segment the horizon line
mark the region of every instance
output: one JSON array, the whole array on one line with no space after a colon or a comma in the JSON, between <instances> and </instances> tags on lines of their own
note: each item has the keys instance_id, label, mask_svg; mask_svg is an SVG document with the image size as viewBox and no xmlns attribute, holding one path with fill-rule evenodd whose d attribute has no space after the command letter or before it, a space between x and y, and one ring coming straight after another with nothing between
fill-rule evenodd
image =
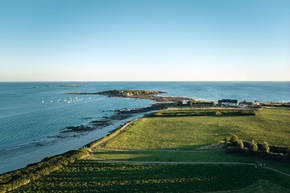
<instances>
[{"instance_id":1,"label":"horizon line","mask_svg":"<svg viewBox=\"0 0 290 193\"><path fill-rule=\"evenodd\" d=\"M11 83L16 82L14 83L24 82L22 83L29 82L290 82L290 80L9 80L7 81L0 81L0 83Z\"/></svg>"}]
</instances>

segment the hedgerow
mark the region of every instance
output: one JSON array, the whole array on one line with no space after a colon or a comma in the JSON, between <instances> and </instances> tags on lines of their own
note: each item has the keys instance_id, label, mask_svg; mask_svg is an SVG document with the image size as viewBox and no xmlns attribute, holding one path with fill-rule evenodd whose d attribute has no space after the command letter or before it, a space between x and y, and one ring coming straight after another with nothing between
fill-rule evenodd
<instances>
[{"instance_id":1,"label":"hedgerow","mask_svg":"<svg viewBox=\"0 0 290 193\"><path fill-rule=\"evenodd\" d=\"M25 185L44 176L49 174L62 168L67 165L76 161L88 155L90 151L86 148L81 148L83 149L70 151L63 154L51 157L48 157L37 163L28 165L27 167L14 171L6 173L0 176L0 192L6 192L18 188L23 185Z\"/></svg>"}]
</instances>

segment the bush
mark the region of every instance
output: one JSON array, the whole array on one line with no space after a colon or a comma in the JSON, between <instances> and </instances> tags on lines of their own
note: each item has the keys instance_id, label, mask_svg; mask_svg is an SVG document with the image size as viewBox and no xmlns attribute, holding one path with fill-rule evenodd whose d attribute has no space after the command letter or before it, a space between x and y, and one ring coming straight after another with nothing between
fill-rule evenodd
<instances>
[{"instance_id":1,"label":"bush","mask_svg":"<svg viewBox=\"0 0 290 193\"><path fill-rule=\"evenodd\" d=\"M226 138L224 138L223 143L226 144L230 141L229 140L226 136Z\"/></svg>"},{"instance_id":2,"label":"bush","mask_svg":"<svg viewBox=\"0 0 290 193\"><path fill-rule=\"evenodd\" d=\"M237 136L236 135L232 135L230 139L228 141L228 138L224 138L224 143L229 145L231 147L227 148L226 152L233 153L237 153L246 156L256 156L275 161L290 163L290 147L286 147L270 146L267 142L261 143L263 144L258 144L253 140L250 142L239 140Z\"/></svg>"},{"instance_id":3,"label":"bush","mask_svg":"<svg viewBox=\"0 0 290 193\"><path fill-rule=\"evenodd\" d=\"M267 142L264 142L261 147L261 152L268 153L270 152L270 148Z\"/></svg>"},{"instance_id":4,"label":"bush","mask_svg":"<svg viewBox=\"0 0 290 193\"><path fill-rule=\"evenodd\" d=\"M280 153L287 154L288 150L288 148L286 147L273 146L269 146L271 151L272 152L276 153Z\"/></svg>"},{"instance_id":5,"label":"bush","mask_svg":"<svg viewBox=\"0 0 290 193\"><path fill-rule=\"evenodd\" d=\"M239 141L239 139L237 135L232 135L229 141L231 146L236 146L238 141Z\"/></svg>"},{"instance_id":6,"label":"bush","mask_svg":"<svg viewBox=\"0 0 290 193\"><path fill-rule=\"evenodd\" d=\"M258 151L254 151L247 149L233 148L229 148L225 151L228 153L235 153L246 156L255 156L270 160L281 162L288 163L290 163L290 161L287 157L287 155L280 153L271 153L273 152L266 153Z\"/></svg>"},{"instance_id":7,"label":"bush","mask_svg":"<svg viewBox=\"0 0 290 193\"><path fill-rule=\"evenodd\" d=\"M219 116L222 115L222 112L218 111L216 111L215 115Z\"/></svg>"},{"instance_id":8,"label":"bush","mask_svg":"<svg viewBox=\"0 0 290 193\"><path fill-rule=\"evenodd\" d=\"M245 148L244 147L243 141L242 140L238 140L237 145L236 143L236 147L240 148L241 149Z\"/></svg>"},{"instance_id":9,"label":"bush","mask_svg":"<svg viewBox=\"0 0 290 193\"><path fill-rule=\"evenodd\" d=\"M249 145L249 149L252 151L257 151L258 150L258 146L257 143L253 140L252 140Z\"/></svg>"}]
</instances>

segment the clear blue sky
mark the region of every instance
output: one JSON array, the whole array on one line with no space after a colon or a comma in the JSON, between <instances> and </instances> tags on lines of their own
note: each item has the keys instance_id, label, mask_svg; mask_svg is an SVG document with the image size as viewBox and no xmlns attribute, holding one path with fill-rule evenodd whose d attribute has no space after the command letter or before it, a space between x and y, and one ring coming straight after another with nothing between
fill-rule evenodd
<instances>
[{"instance_id":1,"label":"clear blue sky","mask_svg":"<svg viewBox=\"0 0 290 193\"><path fill-rule=\"evenodd\" d=\"M0 81L128 81L178 80L191 81L229 81L234 80L239 81L290 80L290 0L285 0L0 0Z\"/></svg>"}]
</instances>

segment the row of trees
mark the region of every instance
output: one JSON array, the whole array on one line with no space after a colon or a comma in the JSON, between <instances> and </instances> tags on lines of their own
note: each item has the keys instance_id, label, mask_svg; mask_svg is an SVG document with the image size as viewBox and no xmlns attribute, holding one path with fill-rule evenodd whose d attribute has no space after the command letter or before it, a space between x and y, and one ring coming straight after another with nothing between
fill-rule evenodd
<instances>
[{"instance_id":1,"label":"row of trees","mask_svg":"<svg viewBox=\"0 0 290 193\"><path fill-rule=\"evenodd\" d=\"M289 148L285 147L271 146L266 142L260 143L258 143L253 140L250 142L245 141L241 140L238 136L234 135L232 135L229 139L227 138L224 139L224 143L229 147L226 151L231 152L238 153L243 155L254 156L262 157L266 159L270 159L276 161L280 161L290 163L290 152Z\"/></svg>"},{"instance_id":2,"label":"row of trees","mask_svg":"<svg viewBox=\"0 0 290 193\"><path fill-rule=\"evenodd\" d=\"M236 135L232 135L227 144L232 147L235 147L243 149L243 148L247 148L252 151L256 151L260 150L261 152L268 153L270 152L270 148L268 143L266 142L262 142L264 143L260 144L260 148L259 148L257 143L253 140L251 142L247 142L246 144ZM247 146L249 147L245 147L245 145ZM227 139L226 140L227 142Z\"/></svg>"}]
</instances>

